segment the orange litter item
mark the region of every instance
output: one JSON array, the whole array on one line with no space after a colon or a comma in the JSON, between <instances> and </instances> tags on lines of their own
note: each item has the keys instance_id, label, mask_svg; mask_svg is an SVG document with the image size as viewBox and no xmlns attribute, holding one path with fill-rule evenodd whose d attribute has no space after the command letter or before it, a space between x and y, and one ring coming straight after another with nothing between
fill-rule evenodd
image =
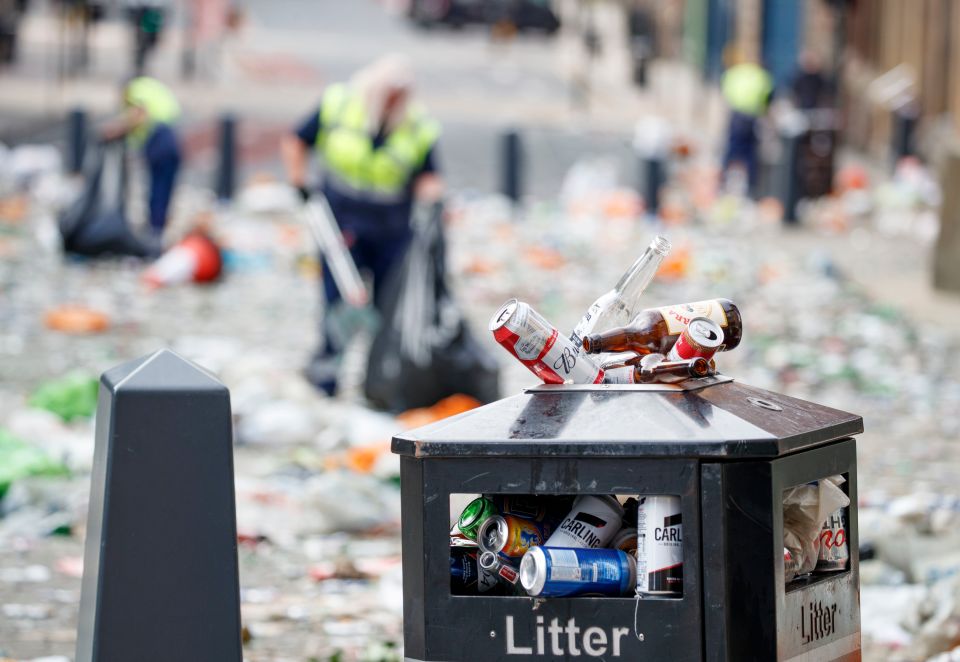
<instances>
[{"instance_id":1,"label":"orange litter item","mask_svg":"<svg viewBox=\"0 0 960 662\"><path fill-rule=\"evenodd\" d=\"M64 305L47 312L44 319L45 326L52 330L72 334L83 334L100 333L108 329L110 324L109 317L103 313L80 305Z\"/></svg>"},{"instance_id":2,"label":"orange litter item","mask_svg":"<svg viewBox=\"0 0 960 662\"><path fill-rule=\"evenodd\" d=\"M408 428L418 427L482 406L481 402L471 396L463 394L455 394L443 399L429 407L411 409L401 413L397 417L398 422Z\"/></svg>"}]
</instances>

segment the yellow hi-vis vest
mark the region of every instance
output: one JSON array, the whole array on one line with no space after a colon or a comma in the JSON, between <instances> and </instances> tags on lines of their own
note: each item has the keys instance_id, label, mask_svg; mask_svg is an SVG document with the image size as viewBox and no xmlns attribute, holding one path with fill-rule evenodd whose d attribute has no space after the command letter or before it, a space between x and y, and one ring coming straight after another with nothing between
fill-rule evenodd
<instances>
[{"instance_id":1,"label":"yellow hi-vis vest","mask_svg":"<svg viewBox=\"0 0 960 662\"><path fill-rule=\"evenodd\" d=\"M392 130L380 147L374 148L373 137L368 134L368 116L363 100L344 84L333 84L324 93L319 116L320 126L315 145L318 154L325 163L334 185L364 195L386 199L401 197L414 173L421 167L429 151L439 137L439 124L427 118L417 107L410 108L402 122Z\"/></svg>"},{"instance_id":2,"label":"yellow hi-vis vest","mask_svg":"<svg viewBox=\"0 0 960 662\"><path fill-rule=\"evenodd\" d=\"M770 76L761 66L751 63L743 63L730 68L723 76L721 86L723 94L727 101L734 110L747 115L756 116L762 115L766 108L767 102L773 89L773 84Z\"/></svg>"},{"instance_id":3,"label":"yellow hi-vis vest","mask_svg":"<svg viewBox=\"0 0 960 662\"><path fill-rule=\"evenodd\" d=\"M130 135L132 143L142 145L157 124L173 124L180 117L180 107L173 93L163 84L155 79L146 76L133 79L128 85L125 91L124 100L129 105L141 108L145 111L147 118L145 123L135 128Z\"/></svg>"}]
</instances>

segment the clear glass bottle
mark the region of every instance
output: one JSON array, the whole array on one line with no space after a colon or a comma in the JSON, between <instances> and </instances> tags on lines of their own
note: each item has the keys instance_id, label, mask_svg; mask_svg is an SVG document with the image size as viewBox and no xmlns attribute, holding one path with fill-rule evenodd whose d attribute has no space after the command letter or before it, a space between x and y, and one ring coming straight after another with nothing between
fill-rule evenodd
<instances>
[{"instance_id":1,"label":"clear glass bottle","mask_svg":"<svg viewBox=\"0 0 960 662\"><path fill-rule=\"evenodd\" d=\"M627 325L640 310L640 301L642 294L653 278L672 245L667 239L658 235L651 242L645 251L623 275L614 288L601 296L591 305L575 327L570 337L573 344L580 351L584 337L617 327Z\"/></svg>"}]
</instances>

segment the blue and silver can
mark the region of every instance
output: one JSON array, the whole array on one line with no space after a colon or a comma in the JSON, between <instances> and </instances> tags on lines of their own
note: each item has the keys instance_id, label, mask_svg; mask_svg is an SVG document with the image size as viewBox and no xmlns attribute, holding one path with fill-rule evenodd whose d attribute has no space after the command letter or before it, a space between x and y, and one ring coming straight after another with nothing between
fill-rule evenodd
<instances>
[{"instance_id":1,"label":"blue and silver can","mask_svg":"<svg viewBox=\"0 0 960 662\"><path fill-rule=\"evenodd\" d=\"M533 547L523 557L520 568L520 583L531 597L561 597L579 595L606 595L610 596L633 595L636 583L636 559L621 550L607 549L542 547Z\"/></svg>"}]
</instances>

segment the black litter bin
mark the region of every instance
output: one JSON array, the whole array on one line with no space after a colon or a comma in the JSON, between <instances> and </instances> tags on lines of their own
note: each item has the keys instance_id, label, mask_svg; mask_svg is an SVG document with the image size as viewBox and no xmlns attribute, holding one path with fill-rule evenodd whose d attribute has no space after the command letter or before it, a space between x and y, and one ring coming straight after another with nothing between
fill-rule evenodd
<instances>
[{"instance_id":1,"label":"black litter bin","mask_svg":"<svg viewBox=\"0 0 960 662\"><path fill-rule=\"evenodd\" d=\"M855 442L849 437L862 431L861 417L716 377L673 385L589 385L539 386L512 397L395 437L391 449L401 455L404 618L406 660L520 660L524 659L689 660L859 660L860 635ZM586 494L677 495L683 522L682 596L532 598L513 596L457 595L451 590L450 537L451 494L576 495ZM842 475L851 504L846 513L850 559L845 570L784 584L782 490L832 475Z\"/></svg>"}]
</instances>

